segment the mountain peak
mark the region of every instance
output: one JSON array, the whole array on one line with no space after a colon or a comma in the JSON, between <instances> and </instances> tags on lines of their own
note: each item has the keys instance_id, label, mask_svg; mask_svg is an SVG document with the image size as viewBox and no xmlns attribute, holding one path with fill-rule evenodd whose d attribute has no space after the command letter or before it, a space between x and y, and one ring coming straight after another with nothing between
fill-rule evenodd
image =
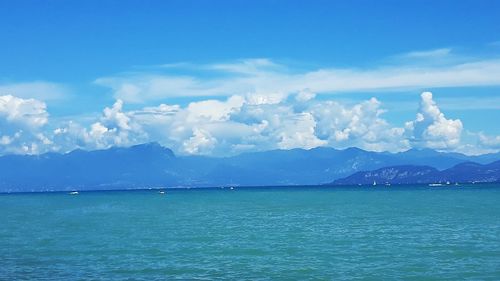
<instances>
[{"instance_id":1,"label":"mountain peak","mask_svg":"<svg viewBox=\"0 0 500 281\"><path fill-rule=\"evenodd\" d=\"M154 148L152 149L165 148L162 146L157 142L146 142L148 143L137 144L130 147L131 148L135 149L140 148Z\"/></svg>"},{"instance_id":2,"label":"mountain peak","mask_svg":"<svg viewBox=\"0 0 500 281\"><path fill-rule=\"evenodd\" d=\"M367 151L366 151L360 148L354 147L349 147L347 148L342 151L352 153L365 152L369 152Z\"/></svg>"},{"instance_id":3,"label":"mountain peak","mask_svg":"<svg viewBox=\"0 0 500 281\"><path fill-rule=\"evenodd\" d=\"M171 157L175 157L175 156L172 150L163 146L157 142L148 142L150 143L146 143L134 145L129 148L130 150L140 152L153 153L166 154Z\"/></svg>"},{"instance_id":4,"label":"mountain peak","mask_svg":"<svg viewBox=\"0 0 500 281\"><path fill-rule=\"evenodd\" d=\"M423 153L427 155L430 154L439 154L439 152L435 150L428 148L412 148L408 150L401 153L410 153L415 154L413 153L423 154Z\"/></svg>"}]
</instances>

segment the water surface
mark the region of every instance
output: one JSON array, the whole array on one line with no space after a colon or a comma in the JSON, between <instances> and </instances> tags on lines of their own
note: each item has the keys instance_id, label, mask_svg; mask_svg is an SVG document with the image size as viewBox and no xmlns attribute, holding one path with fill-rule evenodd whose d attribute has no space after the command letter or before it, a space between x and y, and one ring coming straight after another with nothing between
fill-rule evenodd
<instances>
[{"instance_id":1,"label":"water surface","mask_svg":"<svg viewBox=\"0 0 500 281\"><path fill-rule=\"evenodd\" d=\"M32 279L37 280L152 280L156 279L181 280L327 280L331 279L382 280L500 280L500 186L462 187L448 188L286 188L218 190L168 190L165 196L152 191L86 192L73 196L63 193L21 194L0 194L0 280Z\"/></svg>"}]
</instances>

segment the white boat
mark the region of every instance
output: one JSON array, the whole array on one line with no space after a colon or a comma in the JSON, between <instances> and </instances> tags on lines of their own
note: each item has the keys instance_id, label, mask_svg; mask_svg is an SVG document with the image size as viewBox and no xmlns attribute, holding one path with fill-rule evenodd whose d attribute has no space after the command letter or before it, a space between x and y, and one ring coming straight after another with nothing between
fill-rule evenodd
<instances>
[{"instance_id":1,"label":"white boat","mask_svg":"<svg viewBox=\"0 0 500 281\"><path fill-rule=\"evenodd\" d=\"M73 191L68 193L70 194L68 195L77 195L80 193L77 191Z\"/></svg>"},{"instance_id":2,"label":"white boat","mask_svg":"<svg viewBox=\"0 0 500 281\"><path fill-rule=\"evenodd\" d=\"M371 185L376 186L377 185L376 181L373 181L373 184Z\"/></svg>"},{"instance_id":3,"label":"white boat","mask_svg":"<svg viewBox=\"0 0 500 281\"><path fill-rule=\"evenodd\" d=\"M434 187L443 186L443 184L439 183L431 183L427 186Z\"/></svg>"},{"instance_id":4,"label":"white boat","mask_svg":"<svg viewBox=\"0 0 500 281\"><path fill-rule=\"evenodd\" d=\"M162 190L158 192L159 194L164 195L165 193L166 192Z\"/></svg>"}]
</instances>

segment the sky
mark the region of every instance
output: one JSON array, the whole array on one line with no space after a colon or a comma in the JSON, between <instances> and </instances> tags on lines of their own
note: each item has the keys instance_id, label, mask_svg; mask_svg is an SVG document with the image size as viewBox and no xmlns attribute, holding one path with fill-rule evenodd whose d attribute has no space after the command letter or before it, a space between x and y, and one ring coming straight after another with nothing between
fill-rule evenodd
<instances>
[{"instance_id":1,"label":"sky","mask_svg":"<svg viewBox=\"0 0 500 281\"><path fill-rule=\"evenodd\" d=\"M500 152L500 1L495 1L259 1L31 1L0 1L0 154L37 154L49 152L66 152L76 149L93 150L155 141L174 150L175 154L224 156L256 151L327 146L341 149L353 146L368 150L397 152L415 148L429 148L441 151L479 154Z\"/></svg>"}]
</instances>

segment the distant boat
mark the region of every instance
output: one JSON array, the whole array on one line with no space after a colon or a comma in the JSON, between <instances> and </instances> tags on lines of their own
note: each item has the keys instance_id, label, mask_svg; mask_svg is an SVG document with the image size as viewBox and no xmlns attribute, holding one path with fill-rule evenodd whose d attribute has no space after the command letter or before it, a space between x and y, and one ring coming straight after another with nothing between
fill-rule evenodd
<instances>
[{"instance_id":1,"label":"distant boat","mask_svg":"<svg viewBox=\"0 0 500 281\"><path fill-rule=\"evenodd\" d=\"M439 183L431 183L427 186L434 187L443 186L443 184Z\"/></svg>"},{"instance_id":2,"label":"distant boat","mask_svg":"<svg viewBox=\"0 0 500 281\"><path fill-rule=\"evenodd\" d=\"M371 185L376 186L377 185L376 181L373 181L373 184Z\"/></svg>"},{"instance_id":3,"label":"distant boat","mask_svg":"<svg viewBox=\"0 0 500 281\"><path fill-rule=\"evenodd\" d=\"M386 184L385 182L385 186L391 186L391 184L387 182Z\"/></svg>"},{"instance_id":4,"label":"distant boat","mask_svg":"<svg viewBox=\"0 0 500 281\"><path fill-rule=\"evenodd\" d=\"M77 191L73 191L68 193L70 194L68 195L77 195L80 193Z\"/></svg>"},{"instance_id":5,"label":"distant boat","mask_svg":"<svg viewBox=\"0 0 500 281\"><path fill-rule=\"evenodd\" d=\"M234 190L234 186L233 188L231 185L230 190Z\"/></svg>"},{"instance_id":6,"label":"distant boat","mask_svg":"<svg viewBox=\"0 0 500 281\"><path fill-rule=\"evenodd\" d=\"M159 194L164 195L165 193L166 192L162 190L158 192Z\"/></svg>"}]
</instances>

